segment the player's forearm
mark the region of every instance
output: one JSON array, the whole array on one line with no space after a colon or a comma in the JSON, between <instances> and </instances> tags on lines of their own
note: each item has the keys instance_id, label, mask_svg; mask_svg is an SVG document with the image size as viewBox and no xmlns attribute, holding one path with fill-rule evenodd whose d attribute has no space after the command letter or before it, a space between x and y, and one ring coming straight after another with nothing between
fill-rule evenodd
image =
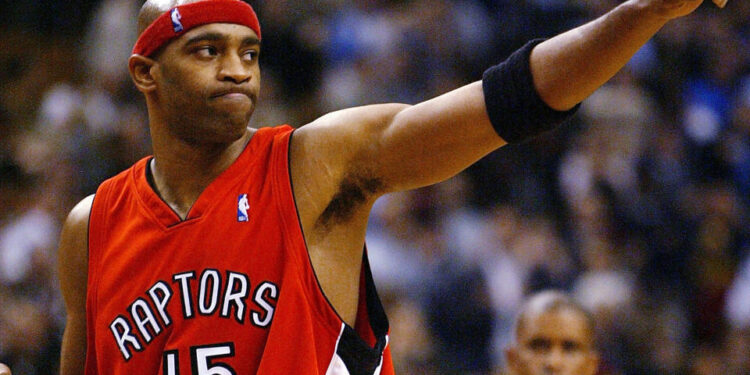
<instances>
[{"instance_id":1,"label":"player's forearm","mask_svg":"<svg viewBox=\"0 0 750 375\"><path fill-rule=\"evenodd\" d=\"M541 98L551 107L558 110L570 109L587 97L619 71L628 61L668 20L651 9L641 1L631 0L622 4L605 15L591 22L552 38L538 45L532 52L530 59L530 65L535 87Z\"/></svg>"}]
</instances>

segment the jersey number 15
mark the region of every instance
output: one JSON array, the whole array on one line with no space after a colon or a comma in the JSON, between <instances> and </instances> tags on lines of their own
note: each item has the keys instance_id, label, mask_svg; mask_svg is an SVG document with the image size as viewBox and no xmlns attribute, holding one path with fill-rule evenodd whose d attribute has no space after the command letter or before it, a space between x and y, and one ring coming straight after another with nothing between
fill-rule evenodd
<instances>
[{"instance_id":1,"label":"jersey number 15","mask_svg":"<svg viewBox=\"0 0 750 375\"><path fill-rule=\"evenodd\" d=\"M192 375L236 375L236 372L227 364L216 360L227 357L233 357L235 352L234 343L228 342L216 344L199 346L194 346L190 348L191 364ZM175 350L164 351L163 358L163 375L180 375L179 362L179 352Z\"/></svg>"}]
</instances>

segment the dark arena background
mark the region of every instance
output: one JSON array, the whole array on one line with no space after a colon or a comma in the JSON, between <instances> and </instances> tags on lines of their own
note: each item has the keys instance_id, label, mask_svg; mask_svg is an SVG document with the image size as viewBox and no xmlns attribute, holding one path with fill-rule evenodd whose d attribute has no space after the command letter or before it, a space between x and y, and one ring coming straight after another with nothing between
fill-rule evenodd
<instances>
[{"instance_id":1,"label":"dark arena background","mask_svg":"<svg viewBox=\"0 0 750 375\"><path fill-rule=\"evenodd\" d=\"M529 142L500 149L450 180L428 188L386 196L376 203L369 225L368 247L376 283L389 314L395 367L399 374L501 374L514 316L525 297L538 290L557 289L568 293L594 314L602 374L750 374L750 18L750 1L734 0L721 10L708 1L694 14L666 25L612 81L586 100L571 123ZM9 364L16 375L56 374L64 315L56 277L56 248L62 220L77 201L94 192L100 182L150 153L145 102L128 77L127 60L136 36L136 15L142 2L129 0L80 1L19 0L0 3L0 333L0 361ZM261 98L250 125L257 127L288 123L298 127L329 111L357 105L384 102L416 103L480 78L483 71L531 39L550 36L590 20L617 5L618 1L570 0L267 0L252 2L263 25Z\"/></svg>"}]
</instances>

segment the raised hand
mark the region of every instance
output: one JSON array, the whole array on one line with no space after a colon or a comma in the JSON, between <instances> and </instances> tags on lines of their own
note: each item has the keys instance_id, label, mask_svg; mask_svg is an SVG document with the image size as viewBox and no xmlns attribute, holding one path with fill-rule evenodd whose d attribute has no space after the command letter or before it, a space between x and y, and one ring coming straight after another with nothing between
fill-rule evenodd
<instances>
[{"instance_id":1,"label":"raised hand","mask_svg":"<svg viewBox=\"0 0 750 375\"><path fill-rule=\"evenodd\" d=\"M691 13L699 7L705 0L637 0L640 4L653 12L658 16L667 20L669 20L687 15ZM712 0L720 7L722 7L726 4L727 0Z\"/></svg>"}]
</instances>

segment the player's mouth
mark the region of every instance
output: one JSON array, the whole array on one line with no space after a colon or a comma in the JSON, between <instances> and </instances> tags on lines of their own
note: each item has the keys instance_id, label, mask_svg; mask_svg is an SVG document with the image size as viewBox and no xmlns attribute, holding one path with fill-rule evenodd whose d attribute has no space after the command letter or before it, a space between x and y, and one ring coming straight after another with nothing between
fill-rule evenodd
<instances>
[{"instance_id":1,"label":"player's mouth","mask_svg":"<svg viewBox=\"0 0 750 375\"><path fill-rule=\"evenodd\" d=\"M242 88L232 88L224 90L218 91L211 95L210 98L213 99L241 100L245 100L248 99L252 101L253 95L249 91Z\"/></svg>"}]
</instances>

